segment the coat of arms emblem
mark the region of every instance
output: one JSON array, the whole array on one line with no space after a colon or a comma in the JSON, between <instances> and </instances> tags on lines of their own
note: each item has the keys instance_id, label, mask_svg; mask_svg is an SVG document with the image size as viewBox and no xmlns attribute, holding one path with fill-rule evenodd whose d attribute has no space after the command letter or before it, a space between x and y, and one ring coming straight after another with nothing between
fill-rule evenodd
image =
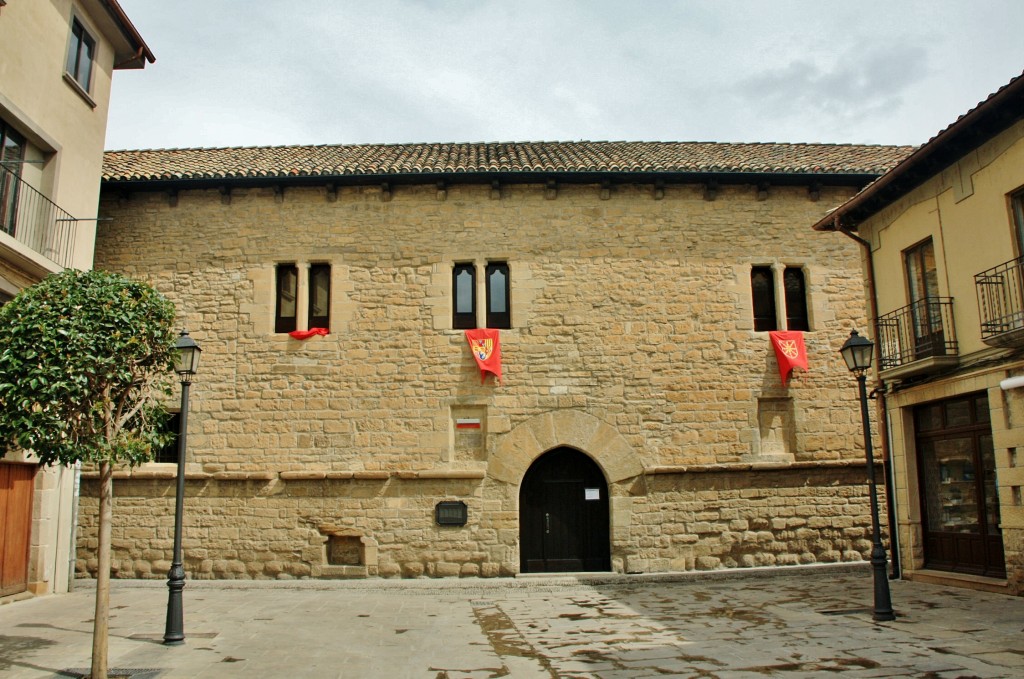
<instances>
[{"instance_id":1,"label":"coat of arms emblem","mask_svg":"<svg viewBox=\"0 0 1024 679\"><path fill-rule=\"evenodd\" d=\"M470 341L471 349L476 357L482 361L486 361L492 354L494 342L491 338L487 338L483 339L471 339Z\"/></svg>"},{"instance_id":2,"label":"coat of arms emblem","mask_svg":"<svg viewBox=\"0 0 1024 679\"><path fill-rule=\"evenodd\" d=\"M797 346L797 342L793 340L779 340L778 343L780 349L785 356L791 359L796 359L799 355L799 350Z\"/></svg>"}]
</instances>

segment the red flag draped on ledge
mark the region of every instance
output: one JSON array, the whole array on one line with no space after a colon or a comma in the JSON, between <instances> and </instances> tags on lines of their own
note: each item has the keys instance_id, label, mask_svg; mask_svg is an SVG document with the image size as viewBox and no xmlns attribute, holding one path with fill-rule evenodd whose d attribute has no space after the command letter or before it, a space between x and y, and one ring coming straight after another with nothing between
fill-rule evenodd
<instances>
[{"instance_id":1,"label":"red flag draped on ledge","mask_svg":"<svg viewBox=\"0 0 1024 679\"><path fill-rule=\"evenodd\" d=\"M466 331L466 337L473 355L481 372L481 381L484 382L488 373L494 374L500 384L502 374L499 335L499 329L472 329Z\"/></svg>"},{"instance_id":2,"label":"red flag draped on ledge","mask_svg":"<svg viewBox=\"0 0 1024 679\"><path fill-rule=\"evenodd\" d=\"M290 337L299 340L304 340L317 335L325 336L329 334L329 330L325 328L311 328L308 330L296 330L288 333Z\"/></svg>"},{"instance_id":3,"label":"red flag draped on ledge","mask_svg":"<svg viewBox=\"0 0 1024 679\"><path fill-rule=\"evenodd\" d=\"M769 335L776 355L782 383L785 387L791 372L796 367L801 367L804 371L808 371L808 360L802 332L798 331L770 331Z\"/></svg>"}]
</instances>

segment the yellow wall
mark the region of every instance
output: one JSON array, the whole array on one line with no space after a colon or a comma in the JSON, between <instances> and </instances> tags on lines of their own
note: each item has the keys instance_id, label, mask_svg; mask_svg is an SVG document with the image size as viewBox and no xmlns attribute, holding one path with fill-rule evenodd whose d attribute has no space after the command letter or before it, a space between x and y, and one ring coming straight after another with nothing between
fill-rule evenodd
<instances>
[{"instance_id":1,"label":"yellow wall","mask_svg":"<svg viewBox=\"0 0 1024 679\"><path fill-rule=\"evenodd\" d=\"M1024 186L1024 120L964 156L895 203L859 225L859 233L872 243L879 314L885 314L908 304L903 252L930 236L934 242L940 295L952 297L959 361L957 369L930 373L923 382L912 385L889 381L886 405L890 427L901 557L905 573L914 578L953 581L970 586L1019 593L1024 592L1024 509L1021 505L1024 471L1016 452L1024 443L1024 395L1020 389L1002 390L1000 381L1024 373L1024 362L1011 350L988 346L981 340L981 324L974 275L1024 254L1017 251L1009 196ZM992 583L990 579L944 573L939 576L923 569L925 559L915 439L912 411L918 404L987 391L993 435L1002 535L1007 573L1006 583Z\"/></svg>"},{"instance_id":2,"label":"yellow wall","mask_svg":"<svg viewBox=\"0 0 1024 679\"><path fill-rule=\"evenodd\" d=\"M979 313L973 275L1017 257L1007 196L1024 185L1024 122L1020 122L942 172L860 226L859 233L872 242L879 314L891 312L909 303L904 270L903 251L929 237L933 239L937 261L940 295L953 297L954 321L961 359L988 348L981 340Z\"/></svg>"},{"instance_id":3,"label":"yellow wall","mask_svg":"<svg viewBox=\"0 0 1024 679\"><path fill-rule=\"evenodd\" d=\"M22 180L80 221L68 223L76 229L71 265L82 270L92 268L98 198L111 78L116 59L123 58L130 47L98 0L18 0L0 7L0 117L27 139L25 160L20 172ZM74 472L66 467L40 468L36 475L29 571L29 589L37 594L67 590L74 496ZM0 290L11 296L61 266L6 233L0 231ZM83 93L64 76L73 16L77 17L96 42L89 92ZM9 457L33 459L26 453L10 453Z\"/></svg>"},{"instance_id":4,"label":"yellow wall","mask_svg":"<svg viewBox=\"0 0 1024 679\"><path fill-rule=\"evenodd\" d=\"M110 38L109 18L100 10L97 2L82 3L69 0L37 0L7 4L0 11L0 116L25 136L30 144L29 159L42 159L45 164L25 166L24 179L75 218L87 220L95 218L115 50ZM97 47L88 97L84 96L63 77L73 15L77 17L96 40ZM95 228L95 221L78 221L74 265L83 269L91 267Z\"/></svg>"}]
</instances>

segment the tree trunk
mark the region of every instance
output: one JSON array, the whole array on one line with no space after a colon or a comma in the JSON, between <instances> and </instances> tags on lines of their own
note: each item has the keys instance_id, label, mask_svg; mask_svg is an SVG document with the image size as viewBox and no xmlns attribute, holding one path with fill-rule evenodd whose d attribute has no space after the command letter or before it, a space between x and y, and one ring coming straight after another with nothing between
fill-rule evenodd
<instances>
[{"instance_id":1,"label":"tree trunk","mask_svg":"<svg viewBox=\"0 0 1024 679\"><path fill-rule=\"evenodd\" d=\"M108 665L108 636L111 552L112 496L112 463L103 461L100 465L100 491L98 537L98 559L93 640L92 663L90 679L107 679Z\"/></svg>"}]
</instances>

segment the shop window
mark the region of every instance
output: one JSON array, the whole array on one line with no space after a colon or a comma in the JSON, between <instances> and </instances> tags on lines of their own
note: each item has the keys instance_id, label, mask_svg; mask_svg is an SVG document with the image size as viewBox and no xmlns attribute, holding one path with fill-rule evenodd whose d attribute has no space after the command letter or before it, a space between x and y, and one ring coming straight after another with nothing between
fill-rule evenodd
<instances>
[{"instance_id":1,"label":"shop window","mask_svg":"<svg viewBox=\"0 0 1024 679\"><path fill-rule=\"evenodd\" d=\"M509 267L507 263L493 262L487 264L485 272L487 304L486 313L486 327L503 329L511 327L510 298L510 284Z\"/></svg>"},{"instance_id":2,"label":"shop window","mask_svg":"<svg viewBox=\"0 0 1024 679\"><path fill-rule=\"evenodd\" d=\"M293 264L279 264L276 268L276 294L275 333L287 333L297 329L298 268Z\"/></svg>"},{"instance_id":3,"label":"shop window","mask_svg":"<svg viewBox=\"0 0 1024 679\"><path fill-rule=\"evenodd\" d=\"M778 329L776 309L774 274L771 268L766 266L754 266L751 271L751 283L753 304L754 326L754 331L769 331Z\"/></svg>"},{"instance_id":4,"label":"shop window","mask_svg":"<svg viewBox=\"0 0 1024 679\"><path fill-rule=\"evenodd\" d=\"M87 93L90 89L92 67L96 49L96 42L78 19L74 18L72 22L71 36L65 68L67 74Z\"/></svg>"},{"instance_id":5,"label":"shop window","mask_svg":"<svg viewBox=\"0 0 1024 679\"><path fill-rule=\"evenodd\" d=\"M457 329L471 329L477 327L476 318L476 279L475 266L471 263L463 263L454 265L452 278L453 300L453 327Z\"/></svg>"},{"instance_id":6,"label":"shop window","mask_svg":"<svg viewBox=\"0 0 1024 679\"><path fill-rule=\"evenodd\" d=\"M1000 510L996 479L996 468L987 394L983 392L915 407L914 411L920 492L922 508L925 567L996 577L1005 577L1005 564L1000 522Z\"/></svg>"},{"instance_id":7,"label":"shop window","mask_svg":"<svg viewBox=\"0 0 1024 679\"><path fill-rule=\"evenodd\" d=\"M309 270L310 276L308 324L309 328L330 328L330 303L331 281L331 267L327 264L313 264Z\"/></svg>"}]
</instances>

